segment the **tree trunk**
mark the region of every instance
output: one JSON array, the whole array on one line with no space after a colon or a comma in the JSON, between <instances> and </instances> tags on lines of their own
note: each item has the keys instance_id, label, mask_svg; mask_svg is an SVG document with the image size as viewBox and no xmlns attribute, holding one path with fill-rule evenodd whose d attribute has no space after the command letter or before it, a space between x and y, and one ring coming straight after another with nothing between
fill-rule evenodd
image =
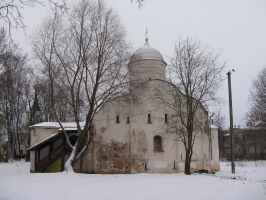
<instances>
[{"instance_id":1,"label":"tree trunk","mask_svg":"<svg viewBox=\"0 0 266 200\"><path fill-rule=\"evenodd\" d=\"M20 162L21 158L20 155L21 157L20 152L20 137L18 129L17 130L17 146L18 144L17 149L17 154L18 154L17 158Z\"/></svg>"},{"instance_id":2,"label":"tree trunk","mask_svg":"<svg viewBox=\"0 0 266 200\"><path fill-rule=\"evenodd\" d=\"M190 169L191 158L190 153L191 155L191 150L189 147L186 152L185 167L185 174L190 175L191 174Z\"/></svg>"},{"instance_id":3,"label":"tree trunk","mask_svg":"<svg viewBox=\"0 0 266 200\"><path fill-rule=\"evenodd\" d=\"M69 172L74 173L74 170L72 165L74 158L76 150L75 149L77 148L73 147L73 149L70 155L70 156L64 166L64 170L65 172Z\"/></svg>"},{"instance_id":4,"label":"tree trunk","mask_svg":"<svg viewBox=\"0 0 266 200\"><path fill-rule=\"evenodd\" d=\"M78 139L73 147L70 155L64 166L64 171L67 172L74 173L74 163L78 147Z\"/></svg>"}]
</instances>

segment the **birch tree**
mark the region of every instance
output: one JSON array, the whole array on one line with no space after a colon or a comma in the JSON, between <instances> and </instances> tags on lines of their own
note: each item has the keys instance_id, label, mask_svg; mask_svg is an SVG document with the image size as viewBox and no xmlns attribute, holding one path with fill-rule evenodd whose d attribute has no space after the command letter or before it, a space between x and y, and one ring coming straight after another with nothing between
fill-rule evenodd
<instances>
[{"instance_id":1,"label":"birch tree","mask_svg":"<svg viewBox=\"0 0 266 200\"><path fill-rule=\"evenodd\" d=\"M104 103L122 93L126 86L126 80L127 70L126 66L128 57L128 45L125 39L125 31L117 14L111 9L106 7L105 3L101 1L82 0L71 7L67 14L56 12L42 23L41 27L35 32L32 41L32 45L35 56L39 60L42 70L49 80L49 84L52 109L64 133L68 146L72 149L71 154L65 165L65 171L73 171L73 167L75 162L83 153L91 142L91 138L94 114ZM78 138L75 144L71 145L57 113L58 105L56 99L56 90L60 92L69 105L78 130ZM80 122L84 117L85 125L83 130L81 129ZM83 150L78 152L78 148Z\"/></svg>"}]
</instances>

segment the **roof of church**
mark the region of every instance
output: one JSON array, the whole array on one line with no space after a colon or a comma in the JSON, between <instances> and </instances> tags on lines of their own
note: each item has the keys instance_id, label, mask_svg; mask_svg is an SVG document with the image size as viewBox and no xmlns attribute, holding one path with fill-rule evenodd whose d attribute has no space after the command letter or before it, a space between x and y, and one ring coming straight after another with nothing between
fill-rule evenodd
<instances>
[{"instance_id":1,"label":"roof of church","mask_svg":"<svg viewBox=\"0 0 266 200\"><path fill-rule=\"evenodd\" d=\"M136 51L131 57L130 60L130 62L147 59L154 60L164 61L162 54L156 49L150 46L148 42L148 38L146 38L145 41L146 41L144 46Z\"/></svg>"}]
</instances>

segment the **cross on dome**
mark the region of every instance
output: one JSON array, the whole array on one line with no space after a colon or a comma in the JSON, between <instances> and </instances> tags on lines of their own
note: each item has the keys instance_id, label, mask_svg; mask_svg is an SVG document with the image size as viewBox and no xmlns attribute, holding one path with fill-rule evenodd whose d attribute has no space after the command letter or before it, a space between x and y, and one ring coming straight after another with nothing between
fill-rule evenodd
<instances>
[{"instance_id":1,"label":"cross on dome","mask_svg":"<svg viewBox=\"0 0 266 200\"><path fill-rule=\"evenodd\" d=\"M148 42L148 38L147 35L148 31L146 27L146 37L145 41Z\"/></svg>"}]
</instances>

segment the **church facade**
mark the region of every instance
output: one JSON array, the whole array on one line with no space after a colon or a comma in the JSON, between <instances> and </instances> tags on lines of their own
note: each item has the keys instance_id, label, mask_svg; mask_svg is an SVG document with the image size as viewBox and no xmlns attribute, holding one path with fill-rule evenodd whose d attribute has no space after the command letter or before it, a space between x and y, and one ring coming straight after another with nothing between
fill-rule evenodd
<instances>
[{"instance_id":1,"label":"church facade","mask_svg":"<svg viewBox=\"0 0 266 200\"><path fill-rule=\"evenodd\" d=\"M158 96L158 92L165 97L171 98L172 92L181 93L177 88L165 80L165 72L166 64L160 52L149 45L147 38L145 45L134 53L131 57L128 65L130 77L131 89L131 93L107 103L98 111L94 118L95 132L95 139L94 141L96 148L94 149L95 155L93 167L97 173L141 173L145 172L154 173L175 173L184 171L185 151L182 141L173 140L168 132L172 123L171 118L176 112L164 104ZM194 145L191 166L191 172L201 170L216 171L220 170L219 163L218 135L217 130L213 125L210 135L209 132L208 113L203 106L200 106L197 116L201 122L202 126Z\"/></svg>"},{"instance_id":2,"label":"church facade","mask_svg":"<svg viewBox=\"0 0 266 200\"><path fill-rule=\"evenodd\" d=\"M146 39L145 45L134 53L131 57L128 65L130 78L130 91L126 94L104 104L94 117L93 141L79 161L74 166L75 171L90 173L173 173L184 172L185 160L185 149L182 142L171 137L170 131L170 127L172 123L171 118L175 115L175 111L162 102L162 98L166 99L175 93L183 95L175 86L165 80L165 72L166 64L163 57L159 51L151 47ZM200 127L194 144L191 165L191 171L196 172L200 170L216 171L220 171L218 141L218 131L216 127L210 125L208 119L208 113L203 106L200 106L196 114ZM37 126L32 126L32 146L41 141L33 140L40 134L44 133L45 127ZM49 131L54 133L60 129L56 125L53 131ZM65 153L62 162L69 156ZM32 157L37 156L32 153ZM33 147L32 150L37 151Z\"/></svg>"}]
</instances>

